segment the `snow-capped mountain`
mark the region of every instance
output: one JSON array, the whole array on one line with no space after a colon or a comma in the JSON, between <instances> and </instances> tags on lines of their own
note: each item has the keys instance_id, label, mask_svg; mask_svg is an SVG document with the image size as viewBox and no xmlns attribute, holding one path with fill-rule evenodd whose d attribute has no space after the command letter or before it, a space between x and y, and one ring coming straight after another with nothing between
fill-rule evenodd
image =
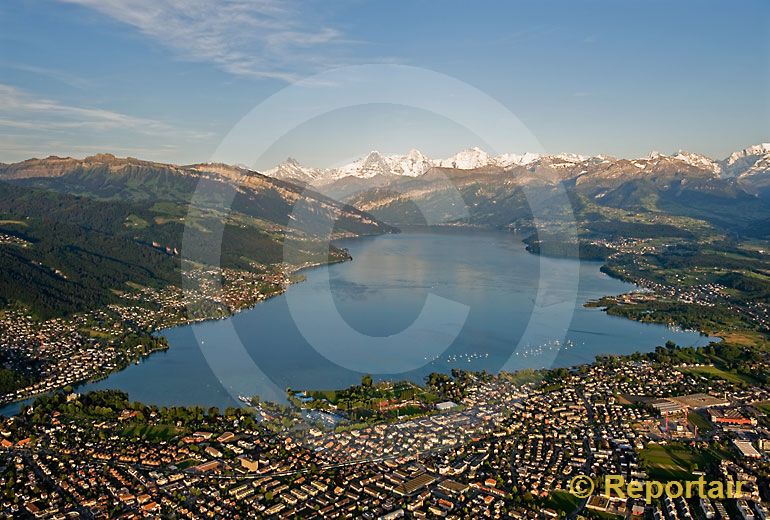
<instances>
[{"instance_id":1,"label":"snow-capped mountain","mask_svg":"<svg viewBox=\"0 0 770 520\"><path fill-rule=\"evenodd\" d=\"M348 177L366 179L381 175L386 176L399 176L414 177L422 175L434 166L433 162L417 150L411 150L405 155L384 155L377 151L373 151L361 158L353 162L337 168L315 168L301 166L295 159L290 158L277 166L263 173L268 176L285 180L296 181L307 184L321 185L326 184Z\"/></svg>"},{"instance_id":2,"label":"snow-capped mountain","mask_svg":"<svg viewBox=\"0 0 770 520\"><path fill-rule=\"evenodd\" d=\"M451 168L463 170L470 170L489 167L508 168L514 166L523 166L538 160L541 156L535 153L515 154L508 153L495 156L491 156L481 149L477 147L473 147L462 151L446 159L432 161L435 166L446 168Z\"/></svg>"},{"instance_id":3,"label":"snow-capped mountain","mask_svg":"<svg viewBox=\"0 0 770 520\"><path fill-rule=\"evenodd\" d=\"M504 166L504 167L516 165L523 166L527 165L539 159L541 154L538 154L529 152L524 154L509 154L511 153L502 154L494 158L496 163L500 166Z\"/></svg>"},{"instance_id":4,"label":"snow-capped mountain","mask_svg":"<svg viewBox=\"0 0 770 520\"><path fill-rule=\"evenodd\" d=\"M768 160L770 160L770 143L761 143L733 153L722 164L724 175L728 177L737 177L747 173L752 174L764 164L766 170Z\"/></svg>"},{"instance_id":5,"label":"snow-capped mountain","mask_svg":"<svg viewBox=\"0 0 770 520\"><path fill-rule=\"evenodd\" d=\"M721 174L722 168L718 162L704 155L688 152L689 151L680 150L672 157L692 166L709 170L716 174Z\"/></svg>"},{"instance_id":6,"label":"snow-capped mountain","mask_svg":"<svg viewBox=\"0 0 770 520\"><path fill-rule=\"evenodd\" d=\"M313 183L325 177L328 170L301 166L296 159L289 157L282 163L271 169L264 172L264 175L278 179L298 182L303 183Z\"/></svg>"},{"instance_id":7,"label":"snow-capped mountain","mask_svg":"<svg viewBox=\"0 0 770 520\"><path fill-rule=\"evenodd\" d=\"M541 156L536 153L491 155L478 147L474 147L460 152L451 157L443 159L431 159L414 148L404 155L387 155L374 151L348 164L335 168L317 168L301 166L295 159L290 158L273 168L263 172L267 176L306 184L319 185L328 184L349 177L361 179L367 179L380 176L418 177L425 174L433 167L467 170L486 168L506 169L515 166L525 166L538 160ZM563 154L565 159L574 161L578 156Z\"/></svg>"},{"instance_id":8,"label":"snow-capped mountain","mask_svg":"<svg viewBox=\"0 0 770 520\"><path fill-rule=\"evenodd\" d=\"M405 155L383 155L376 151L372 151L365 157L354 162L337 169L333 177L338 179L348 176L353 176L361 178L369 178L379 175L395 175L413 177L425 174L433 166L432 162L419 151L412 149Z\"/></svg>"},{"instance_id":9,"label":"snow-capped mountain","mask_svg":"<svg viewBox=\"0 0 770 520\"><path fill-rule=\"evenodd\" d=\"M598 176L625 177L642 174L652 174L663 171L700 172L697 174L718 178L743 178L769 175L770 169L770 143L762 143L734 153L724 160L715 160L704 155L681 150L671 155L654 151L646 157L628 160L603 155L589 156L568 153L554 154L538 154L534 153L516 154L509 153L493 156L478 147L469 148L445 159L432 159L414 149L403 155L388 155L374 151L348 164L334 168L316 168L303 166L291 158L264 173L271 177L317 186L327 185L345 179L383 179L401 177L420 177L435 168L475 171L483 173L521 169L532 171L556 172L557 177L590 173L599 167Z\"/></svg>"},{"instance_id":10,"label":"snow-capped mountain","mask_svg":"<svg viewBox=\"0 0 770 520\"><path fill-rule=\"evenodd\" d=\"M492 163L488 154L484 151L477 147L475 147L470 149L464 150L447 159L436 161L436 165L440 167L462 169L475 169L489 165Z\"/></svg>"}]
</instances>

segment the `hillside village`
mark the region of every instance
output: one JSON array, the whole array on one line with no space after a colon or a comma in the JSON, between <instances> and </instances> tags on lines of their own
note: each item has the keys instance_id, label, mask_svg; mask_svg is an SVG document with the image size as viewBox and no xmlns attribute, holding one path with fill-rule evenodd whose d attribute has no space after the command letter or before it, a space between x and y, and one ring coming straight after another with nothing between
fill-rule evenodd
<instances>
[{"instance_id":1,"label":"hillside village","mask_svg":"<svg viewBox=\"0 0 770 520\"><path fill-rule=\"evenodd\" d=\"M121 292L121 303L108 305L105 309L84 312L71 317L38 320L23 310L7 310L0 312L0 339L7 368L25 377L25 381L0 396L0 404L25 399L68 386L102 378L156 351L167 348L164 338L153 336L152 332L180 324L226 316L280 293L290 284L289 275L281 271L218 269L192 269L184 275L188 281L183 288L168 286L162 289L139 287Z\"/></svg>"}]
</instances>

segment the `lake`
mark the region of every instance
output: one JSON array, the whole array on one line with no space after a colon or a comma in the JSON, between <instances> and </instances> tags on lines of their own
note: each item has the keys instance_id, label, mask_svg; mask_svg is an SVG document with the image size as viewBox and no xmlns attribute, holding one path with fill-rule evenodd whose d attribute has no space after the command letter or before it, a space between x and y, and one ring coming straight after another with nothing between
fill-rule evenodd
<instances>
[{"instance_id":1,"label":"lake","mask_svg":"<svg viewBox=\"0 0 770 520\"><path fill-rule=\"evenodd\" d=\"M600 263L538 257L526 252L520 236L503 233L465 231L446 233L407 233L341 241L353 257L353 261L305 271L306 281L291 286L286 293L226 319L177 327L163 332L171 347L99 382L82 385L78 391L112 388L126 390L132 399L159 405L236 406L238 395L254 395L273 400L282 400L286 389L324 389L345 387L359 382L365 372L380 378L420 381L432 371L448 372L454 368L491 371L570 366L593 361L598 354L627 354L637 351L650 351L670 339L683 346L707 344L711 339L695 333L608 316L603 311L582 306L587 300L637 289L600 273ZM0 413L11 414L18 410L19 402L5 407Z\"/></svg>"}]
</instances>

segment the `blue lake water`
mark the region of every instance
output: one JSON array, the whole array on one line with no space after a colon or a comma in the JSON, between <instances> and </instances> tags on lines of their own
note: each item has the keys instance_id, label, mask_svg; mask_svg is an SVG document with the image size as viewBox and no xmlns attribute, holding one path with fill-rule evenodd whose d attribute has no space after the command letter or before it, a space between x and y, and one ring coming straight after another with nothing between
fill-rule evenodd
<instances>
[{"instance_id":1,"label":"blue lake water","mask_svg":"<svg viewBox=\"0 0 770 520\"><path fill-rule=\"evenodd\" d=\"M670 339L683 346L707 344L711 339L695 333L608 316L600 310L583 307L586 300L635 290L634 286L610 278L599 271L600 263L537 257L526 252L519 235L470 231L451 233L407 233L343 241L354 261L306 271L307 281L291 286L287 292L227 319L177 327L163 332L171 347L103 380L81 386L78 391L111 388L126 390L132 399L160 405L236 406L236 396L258 394L267 399L282 399L286 388L340 388L359 382L363 372L379 378L421 380L432 371L448 372L453 368L491 371L570 366L593 361L597 355L650 351ZM19 409L16 403L0 411L8 415Z\"/></svg>"}]
</instances>

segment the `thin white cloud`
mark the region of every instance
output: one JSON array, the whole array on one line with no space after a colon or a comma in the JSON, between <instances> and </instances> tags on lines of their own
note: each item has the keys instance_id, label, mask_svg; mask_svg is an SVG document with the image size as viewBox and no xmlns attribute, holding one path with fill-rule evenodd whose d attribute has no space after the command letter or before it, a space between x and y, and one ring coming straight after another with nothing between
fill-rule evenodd
<instances>
[{"instance_id":1,"label":"thin white cloud","mask_svg":"<svg viewBox=\"0 0 770 520\"><path fill-rule=\"evenodd\" d=\"M234 75L278 79L286 81L295 81L302 73L332 63L328 56L330 47L343 42L342 34L334 28L314 25L301 5L291 0L59 0L90 8L135 28L145 35L172 49L183 59L212 63L222 70Z\"/></svg>"},{"instance_id":2,"label":"thin white cloud","mask_svg":"<svg viewBox=\"0 0 770 520\"><path fill-rule=\"evenodd\" d=\"M43 67L27 64L16 63L5 61L0 61L0 67L7 68L27 73L35 74L41 76L55 80L74 88L83 89L93 87L94 83L90 80L70 73L66 71L50 67Z\"/></svg>"},{"instance_id":3,"label":"thin white cloud","mask_svg":"<svg viewBox=\"0 0 770 520\"><path fill-rule=\"evenodd\" d=\"M13 128L24 130L58 130L81 129L104 130L126 130L147 135L166 135L179 132L166 123L153 119L136 117L126 114L105 109L74 106L36 96L8 84L0 84L0 127ZM209 135L186 132L186 137L206 137Z\"/></svg>"},{"instance_id":4,"label":"thin white cloud","mask_svg":"<svg viewBox=\"0 0 770 520\"><path fill-rule=\"evenodd\" d=\"M176 128L162 121L140 117L106 109L78 106L40 97L13 86L0 83L0 162L22 160L32 156L63 155L78 154L82 151L90 154L100 152L127 153L136 154L149 158L165 159L174 154L182 142L193 147L212 137L211 133Z\"/></svg>"}]
</instances>

